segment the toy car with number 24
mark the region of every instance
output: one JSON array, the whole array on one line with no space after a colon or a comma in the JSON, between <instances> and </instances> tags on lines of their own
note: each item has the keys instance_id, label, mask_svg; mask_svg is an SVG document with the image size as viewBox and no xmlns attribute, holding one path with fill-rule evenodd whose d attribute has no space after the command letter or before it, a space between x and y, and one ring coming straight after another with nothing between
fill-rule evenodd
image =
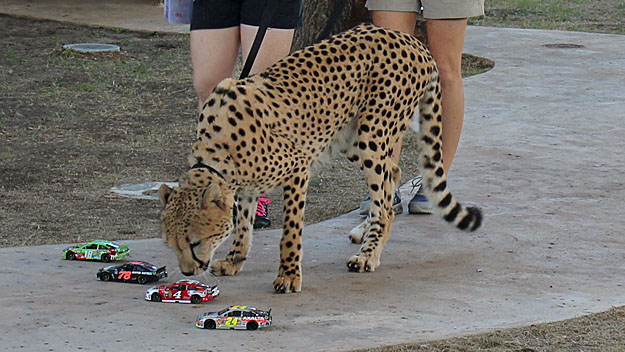
<instances>
[{"instance_id":1,"label":"toy car with number 24","mask_svg":"<svg viewBox=\"0 0 625 352\"><path fill-rule=\"evenodd\" d=\"M269 327L272 321L271 310L267 311L259 310L255 308L241 305L234 305L226 308L218 312L210 312L199 315L196 321L196 327L206 329L240 329L255 330L259 328Z\"/></svg>"}]
</instances>

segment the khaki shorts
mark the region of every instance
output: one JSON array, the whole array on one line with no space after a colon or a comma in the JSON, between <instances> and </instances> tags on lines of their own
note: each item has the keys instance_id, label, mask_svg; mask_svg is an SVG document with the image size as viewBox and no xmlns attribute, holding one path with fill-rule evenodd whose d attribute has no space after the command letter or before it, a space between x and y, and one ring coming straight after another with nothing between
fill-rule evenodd
<instances>
[{"instance_id":1,"label":"khaki shorts","mask_svg":"<svg viewBox=\"0 0 625 352\"><path fill-rule=\"evenodd\" d=\"M484 0L367 0L366 5L367 9L371 11L387 11L410 12L419 12L423 11L423 17L427 19L441 19L466 18L484 15Z\"/></svg>"}]
</instances>

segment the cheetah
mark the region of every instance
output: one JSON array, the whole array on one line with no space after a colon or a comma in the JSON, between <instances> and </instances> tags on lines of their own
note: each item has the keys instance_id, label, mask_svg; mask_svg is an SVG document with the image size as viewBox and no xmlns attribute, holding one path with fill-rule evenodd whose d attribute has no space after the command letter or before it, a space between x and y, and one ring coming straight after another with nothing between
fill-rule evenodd
<instances>
[{"instance_id":1,"label":"cheetah","mask_svg":"<svg viewBox=\"0 0 625 352\"><path fill-rule=\"evenodd\" d=\"M446 183L441 146L441 93L437 67L428 50L415 37L369 24L363 24L314 45L292 53L261 73L241 80L227 79L221 82L205 102L197 127L197 138L188 157L189 168L180 179L179 187L171 188L164 184L160 189L162 236L177 256L181 272L185 275L198 275L209 269L217 275L233 275L242 269L251 245L256 202L259 195L279 186L283 188L284 204L279 269L272 286L279 293L300 292L302 285L302 242L303 220L310 167L329 153L340 152L362 169L372 201L368 217L349 234L349 238L360 245L359 251L347 261L348 270L356 272L372 272L379 266L382 249L388 239L394 217L393 196L401 175L399 168L391 160L392 150L402 133L409 127L418 132L419 164L426 193L439 214L459 229L473 231L480 227L482 216L479 208L463 206L452 197ZM224 259L213 260L213 252L230 234L234 234L231 248ZM418 110L419 118L412 118Z\"/></svg>"}]
</instances>

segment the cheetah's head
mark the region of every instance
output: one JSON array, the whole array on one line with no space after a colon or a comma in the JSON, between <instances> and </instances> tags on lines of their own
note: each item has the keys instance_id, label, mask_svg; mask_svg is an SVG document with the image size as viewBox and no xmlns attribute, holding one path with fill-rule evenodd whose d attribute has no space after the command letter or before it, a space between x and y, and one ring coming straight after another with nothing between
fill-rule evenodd
<instances>
[{"instance_id":1,"label":"cheetah's head","mask_svg":"<svg viewBox=\"0 0 625 352\"><path fill-rule=\"evenodd\" d=\"M164 208L161 213L162 235L168 246L173 249L177 256L181 272L187 276L201 274L208 269L215 249L223 242L233 229L233 216L234 196L224 182L214 179L199 187L188 179L194 175L187 175L194 172L197 176L198 170L191 170L182 180L179 187L171 188L164 184L159 191L160 198Z\"/></svg>"}]
</instances>

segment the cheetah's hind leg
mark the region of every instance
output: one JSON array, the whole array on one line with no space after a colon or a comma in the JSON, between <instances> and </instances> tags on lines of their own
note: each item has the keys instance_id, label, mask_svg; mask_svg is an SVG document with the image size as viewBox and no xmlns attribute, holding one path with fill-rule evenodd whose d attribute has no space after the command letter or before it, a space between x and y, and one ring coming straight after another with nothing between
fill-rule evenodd
<instances>
[{"instance_id":1,"label":"cheetah's hind leg","mask_svg":"<svg viewBox=\"0 0 625 352\"><path fill-rule=\"evenodd\" d=\"M352 243L357 244L361 244L364 238L365 232L366 234L371 225L371 216L367 215L366 219L360 224L352 229L350 232L348 237Z\"/></svg>"}]
</instances>

